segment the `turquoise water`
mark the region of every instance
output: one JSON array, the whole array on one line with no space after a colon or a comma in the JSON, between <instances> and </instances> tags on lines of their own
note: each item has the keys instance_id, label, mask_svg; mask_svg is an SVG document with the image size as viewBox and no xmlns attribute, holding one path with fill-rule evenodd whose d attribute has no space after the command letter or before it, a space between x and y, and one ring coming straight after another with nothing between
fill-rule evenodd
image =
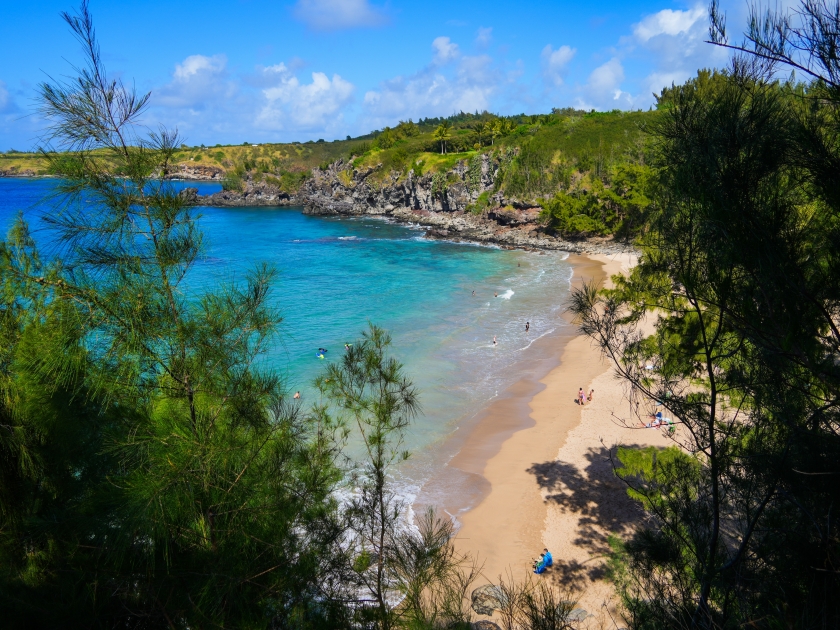
<instances>
[{"instance_id":1,"label":"turquoise water","mask_svg":"<svg viewBox=\"0 0 840 630\"><path fill-rule=\"evenodd\" d=\"M391 331L395 352L420 390L424 414L412 427L406 445L431 466L439 464L440 447L447 435L518 378L518 368L527 358L527 350L536 339L569 330L559 316L572 272L564 254L541 254L471 245L425 240L421 229L374 218L341 219L306 216L297 208L200 208L200 225L205 230L206 254L190 278L190 285L210 287L221 281L241 279L247 269L262 260L274 264L280 273L272 297L284 317L277 346L268 358L272 367L282 373L291 391L300 390L306 402L315 396L310 384L325 363L314 356L318 347L328 348L327 361L339 359L345 341L354 340L370 321ZM19 210L31 221L38 244L48 241L49 235L38 228L37 216L50 208L43 200L54 184L51 180L0 179L0 226L4 231ZM197 184L203 195L219 189L218 184ZM526 320L532 325L529 334L524 329Z\"/></svg>"}]
</instances>

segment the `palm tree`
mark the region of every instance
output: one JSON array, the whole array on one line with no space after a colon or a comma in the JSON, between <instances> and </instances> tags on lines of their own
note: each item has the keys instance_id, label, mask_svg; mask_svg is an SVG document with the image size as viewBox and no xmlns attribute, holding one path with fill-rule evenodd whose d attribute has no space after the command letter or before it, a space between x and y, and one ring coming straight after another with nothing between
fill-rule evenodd
<instances>
[{"instance_id":1,"label":"palm tree","mask_svg":"<svg viewBox=\"0 0 840 630\"><path fill-rule=\"evenodd\" d=\"M450 124L448 121L444 120L436 129L434 133L434 137L441 142L441 154L444 154L446 151L446 141L450 139L451 135L450 128Z\"/></svg>"},{"instance_id":2,"label":"palm tree","mask_svg":"<svg viewBox=\"0 0 840 630\"><path fill-rule=\"evenodd\" d=\"M491 136L491 145L493 144L494 132L493 134L494 126L493 120L485 122L483 127L485 134Z\"/></svg>"},{"instance_id":3,"label":"palm tree","mask_svg":"<svg viewBox=\"0 0 840 630\"><path fill-rule=\"evenodd\" d=\"M495 140L495 136L502 136L504 133L506 128L506 124L504 120L499 118L494 121L492 128L492 135Z\"/></svg>"}]
</instances>

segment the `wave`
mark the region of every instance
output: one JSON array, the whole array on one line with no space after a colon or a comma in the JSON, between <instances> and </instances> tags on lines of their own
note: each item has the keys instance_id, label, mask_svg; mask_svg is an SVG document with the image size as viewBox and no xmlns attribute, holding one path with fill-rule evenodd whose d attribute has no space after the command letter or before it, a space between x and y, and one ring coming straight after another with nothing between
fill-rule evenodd
<instances>
[{"instance_id":1,"label":"wave","mask_svg":"<svg viewBox=\"0 0 840 630\"><path fill-rule=\"evenodd\" d=\"M502 299L510 300L512 296L513 296L515 292L511 289L509 289L500 295L498 297Z\"/></svg>"}]
</instances>

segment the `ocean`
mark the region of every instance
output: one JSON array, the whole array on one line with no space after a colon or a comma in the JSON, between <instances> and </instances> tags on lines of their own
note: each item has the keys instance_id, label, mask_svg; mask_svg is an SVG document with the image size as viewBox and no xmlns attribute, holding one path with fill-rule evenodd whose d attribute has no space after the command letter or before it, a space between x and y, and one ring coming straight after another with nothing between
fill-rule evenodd
<instances>
[{"instance_id":1,"label":"ocean","mask_svg":"<svg viewBox=\"0 0 840 630\"><path fill-rule=\"evenodd\" d=\"M188 278L190 290L199 291L242 278L250 267L265 260L280 271L271 298L284 317L276 345L265 362L283 376L289 392L300 391L304 401L314 401L316 393L311 384L325 363L340 359L344 343L358 338L370 321L388 330L393 338L393 351L419 389L422 413L406 435L406 448L412 452L412 465L400 481L408 500L428 475L454 455L446 448L447 438L459 427L467 426L478 411L516 381L529 361L528 349L540 338L569 334L573 328L560 317L573 273L566 254L553 252L539 253L424 239L424 229L379 218L341 218L305 216L300 208L229 208L205 207L197 209L205 236L205 253ZM4 233L19 211L29 222L39 246L49 253L50 234L39 225L39 216L51 209L48 199L55 180L0 178L0 225ZM202 195L220 190L219 184L175 182L176 186L197 186ZM316 357L318 347L329 349L323 360Z\"/></svg>"}]
</instances>

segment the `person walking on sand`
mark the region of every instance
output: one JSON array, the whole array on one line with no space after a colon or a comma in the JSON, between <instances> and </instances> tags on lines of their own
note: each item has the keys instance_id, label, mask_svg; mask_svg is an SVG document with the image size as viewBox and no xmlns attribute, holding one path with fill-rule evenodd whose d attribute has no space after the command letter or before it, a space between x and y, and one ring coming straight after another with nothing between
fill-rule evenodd
<instances>
[{"instance_id":1,"label":"person walking on sand","mask_svg":"<svg viewBox=\"0 0 840 630\"><path fill-rule=\"evenodd\" d=\"M592 401L594 397L594 389L590 389L590 390L587 397L589 402L593 402Z\"/></svg>"},{"instance_id":2,"label":"person walking on sand","mask_svg":"<svg viewBox=\"0 0 840 630\"><path fill-rule=\"evenodd\" d=\"M583 406L586 402L586 395L582 387L580 389L579 387L578 397L578 401L580 406Z\"/></svg>"}]
</instances>

